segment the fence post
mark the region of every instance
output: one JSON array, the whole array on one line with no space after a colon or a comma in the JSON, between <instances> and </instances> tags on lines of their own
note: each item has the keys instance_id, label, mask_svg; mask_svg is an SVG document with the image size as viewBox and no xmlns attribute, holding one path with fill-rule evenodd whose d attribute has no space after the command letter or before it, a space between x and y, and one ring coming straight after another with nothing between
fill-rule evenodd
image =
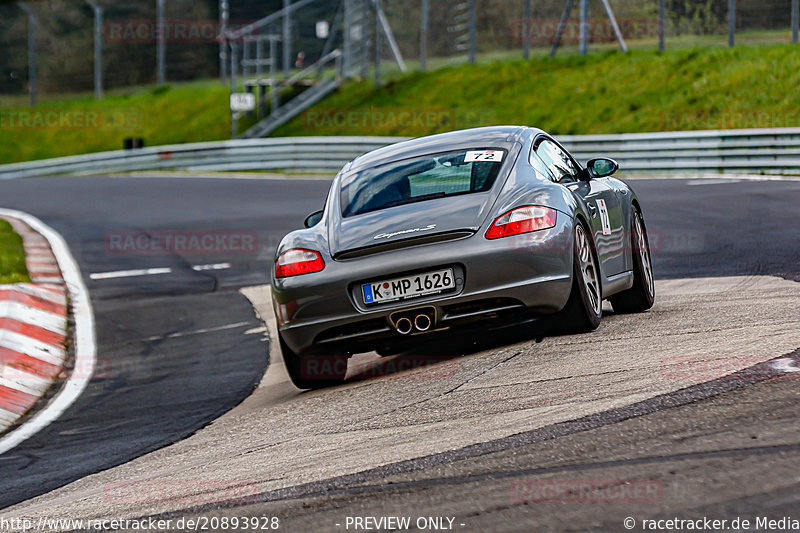
<instances>
[{"instance_id":1,"label":"fence post","mask_svg":"<svg viewBox=\"0 0 800 533\"><path fill-rule=\"evenodd\" d=\"M229 7L228 0L219 0L219 33L220 37L219 48L220 72L220 78L222 83L225 83L227 79L227 63L228 59L227 54L227 26L229 15Z\"/></svg>"},{"instance_id":2,"label":"fence post","mask_svg":"<svg viewBox=\"0 0 800 533\"><path fill-rule=\"evenodd\" d=\"M422 0L421 7L421 17L420 40L420 68L423 73L427 70L427 45L429 9L429 0Z\"/></svg>"},{"instance_id":3,"label":"fence post","mask_svg":"<svg viewBox=\"0 0 800 533\"><path fill-rule=\"evenodd\" d=\"M665 0L659 0L658 9L658 30L659 50L663 52L665 49Z\"/></svg>"},{"instance_id":4,"label":"fence post","mask_svg":"<svg viewBox=\"0 0 800 533\"><path fill-rule=\"evenodd\" d=\"M554 57L560 44L561 39L562 35L567 23L569 15L571 11L573 0L567 0L566 4L557 28L551 47L550 53L550 57Z\"/></svg>"},{"instance_id":5,"label":"fence post","mask_svg":"<svg viewBox=\"0 0 800 533\"><path fill-rule=\"evenodd\" d=\"M377 89L381 86L381 59L382 49L381 26L379 14L381 7L381 0L374 0L375 16L375 31L374 35L375 57L375 85Z\"/></svg>"},{"instance_id":6,"label":"fence post","mask_svg":"<svg viewBox=\"0 0 800 533\"><path fill-rule=\"evenodd\" d=\"M588 50L588 0L581 0L580 7L580 55L585 56Z\"/></svg>"},{"instance_id":7,"label":"fence post","mask_svg":"<svg viewBox=\"0 0 800 533\"><path fill-rule=\"evenodd\" d=\"M99 100L103 98L102 48L102 39L103 7L93 0L86 0L92 9L94 14L94 87L95 99Z\"/></svg>"},{"instance_id":8,"label":"fence post","mask_svg":"<svg viewBox=\"0 0 800 533\"><path fill-rule=\"evenodd\" d=\"M791 15L792 37L792 43L798 43L798 31L800 27L800 0L792 0L791 5Z\"/></svg>"},{"instance_id":9,"label":"fence post","mask_svg":"<svg viewBox=\"0 0 800 533\"><path fill-rule=\"evenodd\" d=\"M523 43L523 57L525 60L529 59L530 53L531 20L531 0L524 0L522 35Z\"/></svg>"},{"instance_id":10,"label":"fence post","mask_svg":"<svg viewBox=\"0 0 800 533\"><path fill-rule=\"evenodd\" d=\"M237 53L235 41L231 40L229 41L230 49L230 56L231 64L229 80L230 84L230 94L236 93L238 88L237 86L236 73ZM238 133L238 126L237 122L238 118L237 113L230 109L231 125L231 137L232 139L236 137Z\"/></svg>"},{"instance_id":11,"label":"fence post","mask_svg":"<svg viewBox=\"0 0 800 533\"><path fill-rule=\"evenodd\" d=\"M469 63L474 65L476 61L476 0L469 0Z\"/></svg>"},{"instance_id":12,"label":"fence post","mask_svg":"<svg viewBox=\"0 0 800 533\"><path fill-rule=\"evenodd\" d=\"M263 40L260 35L256 35L256 54L255 75L257 79L261 78L263 74L263 70L262 66L263 62Z\"/></svg>"},{"instance_id":13,"label":"fence post","mask_svg":"<svg viewBox=\"0 0 800 533\"><path fill-rule=\"evenodd\" d=\"M291 0L283 0L283 9L284 11L282 23L283 43L283 74L286 79L290 76L291 34L291 22L290 18L291 14L291 7L290 9Z\"/></svg>"},{"instance_id":14,"label":"fence post","mask_svg":"<svg viewBox=\"0 0 800 533\"><path fill-rule=\"evenodd\" d=\"M736 14L736 0L728 0L728 23L729 29L728 34L728 41L729 47L734 47L735 45Z\"/></svg>"},{"instance_id":15,"label":"fence post","mask_svg":"<svg viewBox=\"0 0 800 533\"><path fill-rule=\"evenodd\" d=\"M37 102L37 67L36 63L37 55L36 28L38 21L34 12L23 2L18 2L17 5L28 17L28 73L29 91L30 105L35 106Z\"/></svg>"},{"instance_id":16,"label":"fence post","mask_svg":"<svg viewBox=\"0 0 800 533\"><path fill-rule=\"evenodd\" d=\"M270 72L270 115L274 115L277 111L280 105L279 100L279 93L276 81L277 71L276 67L277 63L277 36L269 36Z\"/></svg>"},{"instance_id":17,"label":"fence post","mask_svg":"<svg viewBox=\"0 0 800 533\"><path fill-rule=\"evenodd\" d=\"M166 49L166 33L164 25L164 20L165 0L157 0L157 21L156 25L157 35L157 81L158 85L163 85L166 81L166 63L165 59Z\"/></svg>"}]
</instances>

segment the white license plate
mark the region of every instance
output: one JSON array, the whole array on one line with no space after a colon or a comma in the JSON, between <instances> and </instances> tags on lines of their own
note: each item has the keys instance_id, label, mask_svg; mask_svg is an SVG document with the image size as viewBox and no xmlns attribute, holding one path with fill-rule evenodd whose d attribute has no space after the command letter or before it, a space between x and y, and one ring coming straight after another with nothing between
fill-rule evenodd
<instances>
[{"instance_id":1,"label":"white license plate","mask_svg":"<svg viewBox=\"0 0 800 533\"><path fill-rule=\"evenodd\" d=\"M453 269L444 269L410 276L375 282L361 285L364 304L372 304L385 303L444 292L455 288Z\"/></svg>"}]
</instances>

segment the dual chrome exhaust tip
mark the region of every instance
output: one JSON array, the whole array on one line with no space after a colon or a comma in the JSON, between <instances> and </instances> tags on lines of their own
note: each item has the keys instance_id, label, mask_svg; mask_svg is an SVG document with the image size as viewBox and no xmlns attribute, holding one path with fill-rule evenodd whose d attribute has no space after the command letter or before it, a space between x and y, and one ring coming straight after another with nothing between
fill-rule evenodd
<instances>
[{"instance_id":1,"label":"dual chrome exhaust tip","mask_svg":"<svg viewBox=\"0 0 800 533\"><path fill-rule=\"evenodd\" d=\"M396 318L392 319L393 326L398 333L402 335L407 335L416 332L424 332L429 330L433 324L434 309L422 311L415 311L401 314Z\"/></svg>"},{"instance_id":2,"label":"dual chrome exhaust tip","mask_svg":"<svg viewBox=\"0 0 800 533\"><path fill-rule=\"evenodd\" d=\"M428 315L424 314L420 314L415 317L414 325L417 330L421 332L427 331L431 327L432 323L431 319Z\"/></svg>"},{"instance_id":3,"label":"dual chrome exhaust tip","mask_svg":"<svg viewBox=\"0 0 800 533\"><path fill-rule=\"evenodd\" d=\"M409 318L401 317L395 323L395 328L397 332L403 335L406 335L412 332L414 327L412 322Z\"/></svg>"}]
</instances>

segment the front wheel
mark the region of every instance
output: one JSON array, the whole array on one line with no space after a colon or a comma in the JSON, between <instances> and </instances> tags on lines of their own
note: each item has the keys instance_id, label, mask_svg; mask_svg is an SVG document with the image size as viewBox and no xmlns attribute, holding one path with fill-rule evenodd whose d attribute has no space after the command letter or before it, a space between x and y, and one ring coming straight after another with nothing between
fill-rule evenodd
<instances>
[{"instance_id":1,"label":"front wheel","mask_svg":"<svg viewBox=\"0 0 800 533\"><path fill-rule=\"evenodd\" d=\"M568 302L558 316L557 327L560 331L581 332L594 330L599 326L602 315L602 289L600 279L600 273L591 240L585 227L582 223L576 220L574 231L573 269L573 284Z\"/></svg>"},{"instance_id":2,"label":"front wheel","mask_svg":"<svg viewBox=\"0 0 800 533\"><path fill-rule=\"evenodd\" d=\"M654 302L655 294L654 282L649 244L641 213L638 209L634 208L632 224L631 240L634 280L631 288L613 296L609 300L615 312L620 313L626 313L641 312L651 308Z\"/></svg>"},{"instance_id":3,"label":"front wheel","mask_svg":"<svg viewBox=\"0 0 800 533\"><path fill-rule=\"evenodd\" d=\"M291 380L296 387L302 389L311 389L337 385L343 382L346 374L348 357L344 355L299 355L291 350L280 335L278 334L280 346L286 369Z\"/></svg>"}]
</instances>

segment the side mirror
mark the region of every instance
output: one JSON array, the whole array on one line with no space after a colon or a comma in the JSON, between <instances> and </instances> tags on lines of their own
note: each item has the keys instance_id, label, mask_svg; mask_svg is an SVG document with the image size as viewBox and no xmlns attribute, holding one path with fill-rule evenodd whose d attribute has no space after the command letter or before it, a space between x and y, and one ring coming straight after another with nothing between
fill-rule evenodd
<instances>
[{"instance_id":1,"label":"side mirror","mask_svg":"<svg viewBox=\"0 0 800 533\"><path fill-rule=\"evenodd\" d=\"M320 210L312 213L307 216L304 221L304 225L306 228L310 228L318 224L323 216L324 210Z\"/></svg>"},{"instance_id":2,"label":"side mirror","mask_svg":"<svg viewBox=\"0 0 800 533\"><path fill-rule=\"evenodd\" d=\"M590 178L599 178L613 175L619 168L619 166L617 162L609 158L595 158L587 161L587 170Z\"/></svg>"}]
</instances>

